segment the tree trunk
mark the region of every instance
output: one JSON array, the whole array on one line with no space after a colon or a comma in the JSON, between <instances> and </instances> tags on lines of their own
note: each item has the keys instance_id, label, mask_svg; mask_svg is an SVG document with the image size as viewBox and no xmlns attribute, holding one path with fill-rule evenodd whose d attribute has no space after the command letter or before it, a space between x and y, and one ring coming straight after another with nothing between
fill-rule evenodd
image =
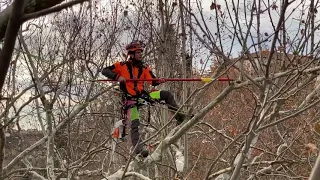
<instances>
[{"instance_id":1,"label":"tree trunk","mask_svg":"<svg viewBox=\"0 0 320 180\"><path fill-rule=\"evenodd\" d=\"M8 17L8 30L6 34L5 32L5 38L3 48L0 53L0 96L2 93L2 89L7 71L14 47L19 28L21 23L20 24L21 17L23 13L22 10L24 1L22 0L17 0L13 2L12 7L13 12L14 12L10 18L10 20ZM0 129L1 127L0 134L0 167L0 179L3 179L3 167L4 153L5 137L4 132L4 128L2 124L0 124Z\"/></svg>"},{"instance_id":2,"label":"tree trunk","mask_svg":"<svg viewBox=\"0 0 320 180\"><path fill-rule=\"evenodd\" d=\"M0 126L0 169L1 167L0 172L0 179L3 179L3 166L4 154L5 138L5 133L4 128L1 124Z\"/></svg>"},{"instance_id":3,"label":"tree trunk","mask_svg":"<svg viewBox=\"0 0 320 180\"><path fill-rule=\"evenodd\" d=\"M3 18L2 17L2 11L0 14L0 39L3 39L5 35L5 38L3 48L0 53L0 93L1 95L3 85L4 83L5 77L7 73L12 55L13 50L18 32L19 29L21 24L21 17L23 14L22 9L23 11L23 1L22 0L18 1L14 1L10 10L12 9L14 13L13 14L9 13L10 17L10 21L8 16L5 26L2 22ZM5 27L4 31L2 29ZM5 33L6 31L7 29L7 33Z\"/></svg>"},{"instance_id":4,"label":"tree trunk","mask_svg":"<svg viewBox=\"0 0 320 180\"><path fill-rule=\"evenodd\" d=\"M182 76L183 78L187 78L190 71L188 70L190 66L190 63L188 63L189 59L189 56L187 59L186 50L186 28L185 24L184 11L183 7L184 5L182 0L180 0L179 3L180 16L181 26L181 35L182 33L181 40L181 54L182 72ZM188 140L187 133L183 136L184 152L184 160L183 171L184 173L188 171ZM182 98L182 102L183 104L186 100L189 92L188 89L186 82L183 82L183 89ZM182 107L182 111L186 111L186 109Z\"/></svg>"},{"instance_id":5,"label":"tree trunk","mask_svg":"<svg viewBox=\"0 0 320 180\"><path fill-rule=\"evenodd\" d=\"M47 166L46 164L47 171L47 175L49 180L55 180L56 178L54 171L54 136L53 131L52 106L50 105L48 105L52 107L50 107L46 108L47 130L48 139L47 144Z\"/></svg>"}]
</instances>

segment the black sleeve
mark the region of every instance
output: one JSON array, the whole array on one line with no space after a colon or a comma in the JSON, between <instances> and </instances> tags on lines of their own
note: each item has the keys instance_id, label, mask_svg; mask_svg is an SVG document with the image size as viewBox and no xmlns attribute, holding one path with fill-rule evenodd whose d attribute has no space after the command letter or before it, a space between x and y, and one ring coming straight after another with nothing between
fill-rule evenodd
<instances>
[{"instance_id":1,"label":"black sleeve","mask_svg":"<svg viewBox=\"0 0 320 180\"><path fill-rule=\"evenodd\" d=\"M156 81L152 81L152 86L156 86L160 84L161 83L159 83ZM153 74L151 70L149 72L151 76L153 79L156 78L154 74Z\"/></svg>"},{"instance_id":2,"label":"black sleeve","mask_svg":"<svg viewBox=\"0 0 320 180\"><path fill-rule=\"evenodd\" d=\"M118 74L117 74L111 71L116 68L115 67L114 65L111 66L109 66L103 69L102 69L101 73L108 78L115 80L118 78Z\"/></svg>"}]
</instances>

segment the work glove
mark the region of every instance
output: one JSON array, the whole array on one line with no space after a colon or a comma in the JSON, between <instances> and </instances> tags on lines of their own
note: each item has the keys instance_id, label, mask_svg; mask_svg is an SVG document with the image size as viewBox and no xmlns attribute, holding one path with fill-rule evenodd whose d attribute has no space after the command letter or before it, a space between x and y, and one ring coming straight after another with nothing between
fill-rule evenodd
<instances>
[{"instance_id":1,"label":"work glove","mask_svg":"<svg viewBox=\"0 0 320 180\"><path fill-rule=\"evenodd\" d=\"M160 79L156 82L160 84L167 82L166 81L166 79L164 78L158 78Z\"/></svg>"},{"instance_id":2,"label":"work glove","mask_svg":"<svg viewBox=\"0 0 320 180\"><path fill-rule=\"evenodd\" d=\"M126 82L126 79L124 77L120 76L117 78L117 81L121 83L122 81L122 83Z\"/></svg>"}]
</instances>

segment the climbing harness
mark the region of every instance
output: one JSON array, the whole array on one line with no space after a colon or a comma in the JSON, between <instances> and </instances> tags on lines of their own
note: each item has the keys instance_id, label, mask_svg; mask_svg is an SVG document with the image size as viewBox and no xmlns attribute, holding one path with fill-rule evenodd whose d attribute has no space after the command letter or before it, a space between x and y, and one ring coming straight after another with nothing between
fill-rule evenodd
<instances>
[{"instance_id":1,"label":"climbing harness","mask_svg":"<svg viewBox=\"0 0 320 180\"><path fill-rule=\"evenodd\" d=\"M126 127L128 123L127 111L131 108L135 106L138 108L142 106L148 106L148 116L147 123L148 121L147 127L150 123L151 119L151 110L150 106L154 105L156 103L161 103L160 101L152 99L146 91L141 92L138 96L130 96L129 94L125 93L122 94L122 105L120 115L120 120L115 123L113 133L113 137L114 139L118 139L122 141L126 141L125 136L126 138ZM129 101L134 103L130 103L132 104L126 103Z\"/></svg>"}]
</instances>

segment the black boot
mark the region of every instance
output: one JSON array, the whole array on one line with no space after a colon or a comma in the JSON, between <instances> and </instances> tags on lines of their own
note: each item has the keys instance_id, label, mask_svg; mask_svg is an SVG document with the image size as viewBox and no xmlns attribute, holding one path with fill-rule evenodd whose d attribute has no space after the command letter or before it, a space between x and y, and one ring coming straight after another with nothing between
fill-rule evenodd
<instances>
[{"instance_id":1,"label":"black boot","mask_svg":"<svg viewBox=\"0 0 320 180\"><path fill-rule=\"evenodd\" d=\"M193 114L189 115L187 115L183 113L177 113L175 117L175 118L177 121L177 125L179 125L186 120L188 120L194 117L194 115Z\"/></svg>"},{"instance_id":2,"label":"black boot","mask_svg":"<svg viewBox=\"0 0 320 180\"><path fill-rule=\"evenodd\" d=\"M146 157L150 154L149 153L148 149L147 149L144 147L142 147L141 151L136 153L136 154L140 154L141 156L145 158Z\"/></svg>"},{"instance_id":3,"label":"black boot","mask_svg":"<svg viewBox=\"0 0 320 180\"><path fill-rule=\"evenodd\" d=\"M186 115L179 113L177 113L175 117L175 118L177 121L177 125L179 125L187 118Z\"/></svg>"},{"instance_id":4,"label":"black boot","mask_svg":"<svg viewBox=\"0 0 320 180\"><path fill-rule=\"evenodd\" d=\"M173 96L169 91L161 90L160 93L161 100L165 100L165 101L167 105L170 110L176 111L180 108L179 107L176 102ZM179 112L175 115L175 119L179 122L177 122L178 125L182 123L186 118L186 115L182 113L179 113ZM175 113L174 111L173 113Z\"/></svg>"}]
</instances>

